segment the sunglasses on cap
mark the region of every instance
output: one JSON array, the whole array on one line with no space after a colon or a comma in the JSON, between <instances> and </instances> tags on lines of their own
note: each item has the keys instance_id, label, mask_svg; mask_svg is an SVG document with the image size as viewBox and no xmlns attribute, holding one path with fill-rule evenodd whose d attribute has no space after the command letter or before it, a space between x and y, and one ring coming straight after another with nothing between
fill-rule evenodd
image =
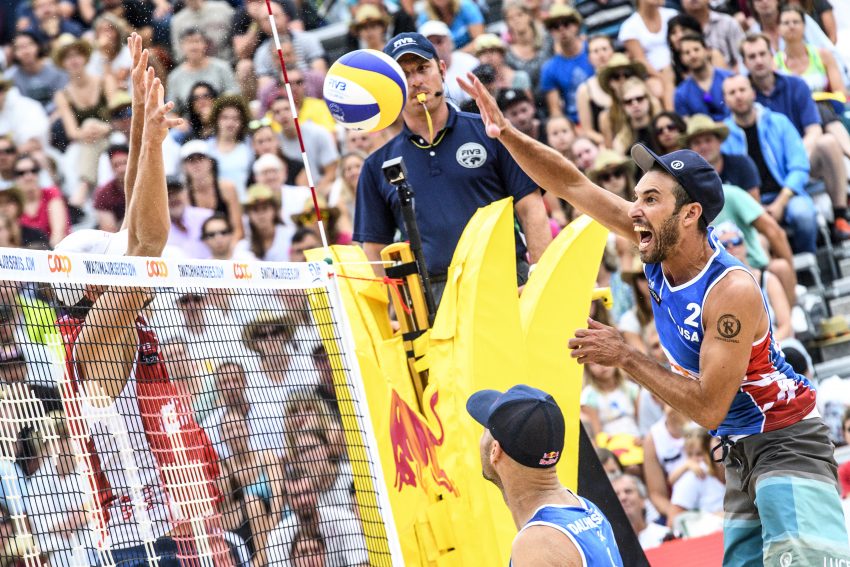
<instances>
[{"instance_id":1,"label":"sunglasses on cap","mask_svg":"<svg viewBox=\"0 0 850 567\"><path fill-rule=\"evenodd\" d=\"M599 182L605 183L609 181L614 178L622 178L626 175L624 170L618 168L610 171L604 172L598 175Z\"/></svg>"},{"instance_id":2,"label":"sunglasses on cap","mask_svg":"<svg viewBox=\"0 0 850 567\"><path fill-rule=\"evenodd\" d=\"M723 240L722 239L721 244L726 248L735 246L739 246L743 244L743 237L738 236L727 239Z\"/></svg>"}]
</instances>

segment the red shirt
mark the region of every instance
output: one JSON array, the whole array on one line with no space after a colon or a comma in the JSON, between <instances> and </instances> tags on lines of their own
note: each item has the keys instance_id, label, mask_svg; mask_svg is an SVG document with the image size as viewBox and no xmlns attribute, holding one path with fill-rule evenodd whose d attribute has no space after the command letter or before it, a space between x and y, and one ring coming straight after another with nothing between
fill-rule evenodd
<instances>
[{"instance_id":1,"label":"red shirt","mask_svg":"<svg viewBox=\"0 0 850 567\"><path fill-rule=\"evenodd\" d=\"M838 468L838 477L840 486L841 498L846 498L850 492L850 461L841 464Z\"/></svg>"},{"instance_id":2,"label":"red shirt","mask_svg":"<svg viewBox=\"0 0 850 567\"><path fill-rule=\"evenodd\" d=\"M39 207L35 215L29 215L24 212L20 218L20 225L30 227L41 231L48 235L48 239L52 237L48 213L48 206L50 202L56 199L61 200L64 206L64 199L58 188L54 187L42 188ZM68 218L63 236L67 235L70 231L70 221Z\"/></svg>"}]
</instances>

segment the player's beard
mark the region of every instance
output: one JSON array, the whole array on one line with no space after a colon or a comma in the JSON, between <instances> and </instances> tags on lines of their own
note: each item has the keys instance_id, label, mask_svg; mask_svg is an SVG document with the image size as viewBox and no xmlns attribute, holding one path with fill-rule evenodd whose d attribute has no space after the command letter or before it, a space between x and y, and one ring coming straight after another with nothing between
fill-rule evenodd
<instances>
[{"instance_id":1,"label":"player's beard","mask_svg":"<svg viewBox=\"0 0 850 567\"><path fill-rule=\"evenodd\" d=\"M662 224L657 231L654 231L652 246L647 250L640 252L640 258L643 263L648 264L659 263L665 260L678 243L679 237L679 229L678 225L679 215L680 214L676 213L667 218Z\"/></svg>"}]
</instances>

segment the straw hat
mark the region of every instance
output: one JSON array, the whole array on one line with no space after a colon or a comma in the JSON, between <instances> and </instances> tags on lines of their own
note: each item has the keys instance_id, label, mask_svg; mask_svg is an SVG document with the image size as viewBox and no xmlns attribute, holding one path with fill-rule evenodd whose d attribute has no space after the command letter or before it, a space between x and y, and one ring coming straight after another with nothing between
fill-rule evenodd
<instances>
[{"instance_id":1,"label":"straw hat","mask_svg":"<svg viewBox=\"0 0 850 567\"><path fill-rule=\"evenodd\" d=\"M615 71L622 70L630 70L632 74L641 78L646 78L647 74L645 66L641 63L632 61L625 54L619 53L614 53L608 62L599 72L598 77L598 81L602 89L608 94L614 97L614 92L610 85L610 80L611 76Z\"/></svg>"},{"instance_id":2,"label":"straw hat","mask_svg":"<svg viewBox=\"0 0 850 567\"><path fill-rule=\"evenodd\" d=\"M269 187L263 184L255 184L248 187L243 207L248 208L260 202L272 201L278 209L280 206L280 200L277 194Z\"/></svg>"},{"instance_id":3,"label":"straw hat","mask_svg":"<svg viewBox=\"0 0 850 567\"><path fill-rule=\"evenodd\" d=\"M680 141L686 149L690 144L691 140L697 136L708 133L713 134L719 138L722 143L729 135L729 129L723 122L715 122L710 116L703 114L693 114L687 121L687 132L680 137Z\"/></svg>"},{"instance_id":4,"label":"straw hat","mask_svg":"<svg viewBox=\"0 0 850 567\"><path fill-rule=\"evenodd\" d=\"M294 317L288 312L274 312L266 310L261 310L254 319L243 328L242 337L243 345L250 350L255 352L259 352L256 344L260 339L261 331L281 331L281 340L289 340L293 337L298 324Z\"/></svg>"},{"instance_id":5,"label":"straw hat","mask_svg":"<svg viewBox=\"0 0 850 567\"><path fill-rule=\"evenodd\" d=\"M305 200L303 209L299 212L291 215L291 218L296 225L301 226L311 225L317 222L314 204L311 196ZM340 215L340 210L337 206L330 207L324 197L317 195L316 198L319 206L319 210L324 222L332 222L338 219Z\"/></svg>"},{"instance_id":6,"label":"straw hat","mask_svg":"<svg viewBox=\"0 0 850 567\"><path fill-rule=\"evenodd\" d=\"M92 47L88 42L69 33L64 33L55 41L52 56L55 63L61 68L62 63L70 50L76 49L82 52L87 63L92 53Z\"/></svg>"},{"instance_id":7,"label":"straw hat","mask_svg":"<svg viewBox=\"0 0 850 567\"><path fill-rule=\"evenodd\" d=\"M579 26L583 23L583 19L580 13L572 6L564 4L554 4L543 21L544 25L547 26L553 22L569 19L577 22Z\"/></svg>"},{"instance_id":8,"label":"straw hat","mask_svg":"<svg viewBox=\"0 0 850 567\"><path fill-rule=\"evenodd\" d=\"M497 35L490 33L483 33L476 37L473 43L474 49L474 54L477 56L484 51L493 50L499 50L505 54L507 50L507 46L503 40Z\"/></svg>"},{"instance_id":9,"label":"straw hat","mask_svg":"<svg viewBox=\"0 0 850 567\"><path fill-rule=\"evenodd\" d=\"M387 14L373 4L361 4L356 10L350 26L352 30L356 32L363 24L376 21L381 23L386 27L388 27L391 20Z\"/></svg>"},{"instance_id":10,"label":"straw hat","mask_svg":"<svg viewBox=\"0 0 850 567\"><path fill-rule=\"evenodd\" d=\"M627 175L633 174L634 170L634 162L618 152L608 149L602 149L599 152L592 166L587 172L587 176L595 183L597 182L600 174L604 171L620 167L624 167L627 171Z\"/></svg>"}]
</instances>

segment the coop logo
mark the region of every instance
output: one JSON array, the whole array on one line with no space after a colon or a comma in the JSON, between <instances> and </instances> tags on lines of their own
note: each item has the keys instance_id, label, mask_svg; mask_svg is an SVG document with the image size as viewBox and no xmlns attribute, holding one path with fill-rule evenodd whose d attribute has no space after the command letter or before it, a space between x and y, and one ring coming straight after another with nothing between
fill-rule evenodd
<instances>
[{"instance_id":1,"label":"coop logo","mask_svg":"<svg viewBox=\"0 0 850 567\"><path fill-rule=\"evenodd\" d=\"M414 39L409 37L405 37L398 40L393 43L393 49L397 49L402 46L410 44L414 44L416 43Z\"/></svg>"},{"instance_id":2,"label":"coop logo","mask_svg":"<svg viewBox=\"0 0 850 567\"><path fill-rule=\"evenodd\" d=\"M439 393L435 391L430 401L430 411L440 430L439 438L435 435L420 413L411 409L393 388L390 410L390 434L396 471L394 486L401 492L405 485L417 487L429 494L436 490L441 489L459 497L458 490L438 461L436 449L444 444L444 430L440 419L435 410Z\"/></svg>"},{"instance_id":3,"label":"coop logo","mask_svg":"<svg viewBox=\"0 0 850 567\"><path fill-rule=\"evenodd\" d=\"M462 166L468 168L477 168L484 164L487 158L487 152L483 145L473 142L463 144L459 147L456 153L457 162Z\"/></svg>"},{"instance_id":4,"label":"coop logo","mask_svg":"<svg viewBox=\"0 0 850 567\"><path fill-rule=\"evenodd\" d=\"M146 263L146 269L148 277L159 277L164 278L168 276L168 269L167 265L164 261L160 260L147 260Z\"/></svg>"},{"instance_id":5,"label":"coop logo","mask_svg":"<svg viewBox=\"0 0 850 567\"><path fill-rule=\"evenodd\" d=\"M50 273L70 273L72 266L71 260L67 256L52 254L48 254L48 266Z\"/></svg>"},{"instance_id":6,"label":"coop logo","mask_svg":"<svg viewBox=\"0 0 850 567\"><path fill-rule=\"evenodd\" d=\"M233 274L236 279L252 279L253 275L248 264L238 263L233 265Z\"/></svg>"}]
</instances>

